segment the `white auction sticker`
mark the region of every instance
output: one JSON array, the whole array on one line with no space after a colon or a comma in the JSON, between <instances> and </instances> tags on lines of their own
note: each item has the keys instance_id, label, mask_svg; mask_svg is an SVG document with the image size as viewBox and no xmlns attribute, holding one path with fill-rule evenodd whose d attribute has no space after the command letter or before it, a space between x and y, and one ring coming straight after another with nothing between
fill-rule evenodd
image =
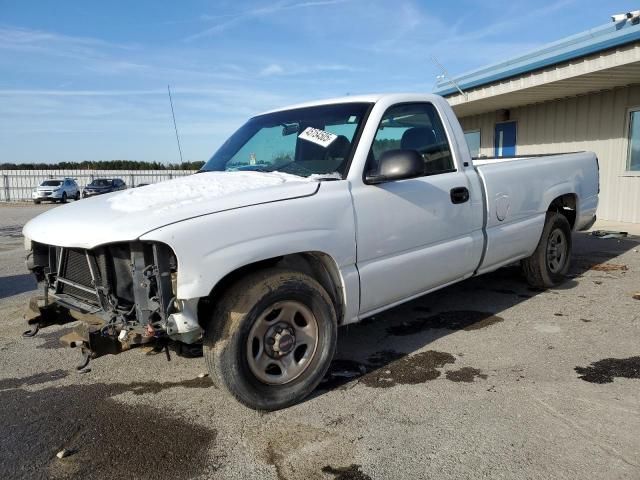
<instances>
[{"instance_id":1,"label":"white auction sticker","mask_svg":"<svg viewBox=\"0 0 640 480\"><path fill-rule=\"evenodd\" d=\"M303 132L298 135L298 138L312 142L325 148L327 148L338 136L329 132L311 127L307 127Z\"/></svg>"}]
</instances>

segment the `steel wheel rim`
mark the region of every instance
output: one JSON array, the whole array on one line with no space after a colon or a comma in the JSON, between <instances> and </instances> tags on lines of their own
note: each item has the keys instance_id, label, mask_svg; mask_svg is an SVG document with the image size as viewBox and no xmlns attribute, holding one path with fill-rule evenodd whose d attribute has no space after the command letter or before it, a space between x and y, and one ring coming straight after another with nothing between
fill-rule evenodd
<instances>
[{"instance_id":1,"label":"steel wheel rim","mask_svg":"<svg viewBox=\"0 0 640 480\"><path fill-rule=\"evenodd\" d=\"M252 326L247 339L246 350L247 359L250 370L257 379L264 383L272 385L283 385L296 379L306 370L316 354L318 342L318 322L312 311L302 303L288 300L275 303L268 308L264 310Z\"/></svg>"},{"instance_id":2,"label":"steel wheel rim","mask_svg":"<svg viewBox=\"0 0 640 480\"><path fill-rule=\"evenodd\" d=\"M568 242L565 233L560 229L554 229L550 235L547 244L547 264L551 272L555 274L561 271L566 261L568 248Z\"/></svg>"}]
</instances>

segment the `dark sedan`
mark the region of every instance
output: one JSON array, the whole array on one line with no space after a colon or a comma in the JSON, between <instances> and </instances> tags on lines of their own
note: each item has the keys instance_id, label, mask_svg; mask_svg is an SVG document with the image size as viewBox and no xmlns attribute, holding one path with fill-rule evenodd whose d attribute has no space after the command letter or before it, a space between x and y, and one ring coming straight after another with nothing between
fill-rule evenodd
<instances>
[{"instance_id":1,"label":"dark sedan","mask_svg":"<svg viewBox=\"0 0 640 480\"><path fill-rule=\"evenodd\" d=\"M120 190L123 190L127 188L125 183L122 179L116 178L111 179L95 179L85 187L82 194L83 198L85 198L93 196L112 192Z\"/></svg>"}]
</instances>

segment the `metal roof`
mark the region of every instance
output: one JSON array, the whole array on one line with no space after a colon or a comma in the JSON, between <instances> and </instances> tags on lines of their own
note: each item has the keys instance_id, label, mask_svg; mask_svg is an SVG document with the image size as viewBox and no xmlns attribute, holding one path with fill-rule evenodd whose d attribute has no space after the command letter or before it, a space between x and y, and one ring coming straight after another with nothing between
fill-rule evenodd
<instances>
[{"instance_id":1,"label":"metal roof","mask_svg":"<svg viewBox=\"0 0 640 480\"><path fill-rule=\"evenodd\" d=\"M628 21L614 23L610 23L563 39L546 45L529 53L452 78L464 91L557 64L640 40L640 23ZM457 89L450 79L443 79L435 86L434 93L444 96L458 93Z\"/></svg>"}]
</instances>

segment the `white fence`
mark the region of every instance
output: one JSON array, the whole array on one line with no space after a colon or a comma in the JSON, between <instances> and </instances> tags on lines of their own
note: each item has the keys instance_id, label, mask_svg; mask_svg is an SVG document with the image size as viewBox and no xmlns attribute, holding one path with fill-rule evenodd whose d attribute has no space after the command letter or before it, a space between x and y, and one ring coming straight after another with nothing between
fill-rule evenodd
<instances>
[{"instance_id":1,"label":"white fence","mask_svg":"<svg viewBox=\"0 0 640 480\"><path fill-rule=\"evenodd\" d=\"M26 201L31 199L31 192L43 181L50 178L73 178L82 189L95 178L121 178L129 188L143 183L147 184L154 183L192 174L196 171L184 170L90 170L60 169L58 170L0 170L0 202Z\"/></svg>"}]
</instances>

